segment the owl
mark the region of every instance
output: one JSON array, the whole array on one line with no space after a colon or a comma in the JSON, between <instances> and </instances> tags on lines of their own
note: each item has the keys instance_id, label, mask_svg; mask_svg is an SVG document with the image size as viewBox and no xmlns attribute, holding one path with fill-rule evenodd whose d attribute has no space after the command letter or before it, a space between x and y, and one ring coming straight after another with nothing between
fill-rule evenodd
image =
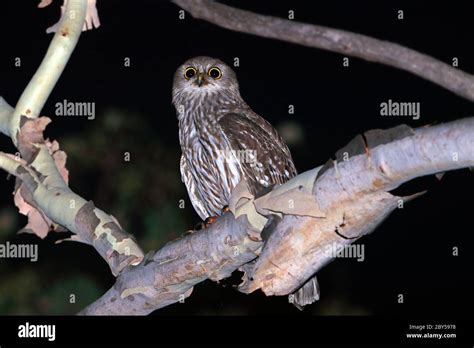
<instances>
[{"instance_id":1,"label":"owl","mask_svg":"<svg viewBox=\"0 0 474 348\"><path fill-rule=\"evenodd\" d=\"M223 208L228 204L232 191L241 180L245 179L251 193L255 195L264 189L287 181L297 173L288 147L271 124L253 111L241 97L235 72L228 65L217 59L203 56L190 59L178 68L174 76L172 92L172 101L177 111L179 130L179 140L182 152L180 167L182 180L185 184L194 209L203 220L220 215Z\"/></svg>"},{"instance_id":2,"label":"owl","mask_svg":"<svg viewBox=\"0 0 474 348\"><path fill-rule=\"evenodd\" d=\"M269 122L254 112L241 97L235 72L228 65L217 59L209 57L197 57L188 60L178 68L174 76L172 92L172 101L177 111L179 130L179 139L182 152L180 167L182 179L187 188L189 196L195 210L204 221L220 214L228 203L233 189L244 178L251 193L257 195L263 190L277 184L283 184L297 174L289 149L283 140ZM319 287L315 275L292 295L292 302L298 309L319 299Z\"/></svg>"}]
</instances>

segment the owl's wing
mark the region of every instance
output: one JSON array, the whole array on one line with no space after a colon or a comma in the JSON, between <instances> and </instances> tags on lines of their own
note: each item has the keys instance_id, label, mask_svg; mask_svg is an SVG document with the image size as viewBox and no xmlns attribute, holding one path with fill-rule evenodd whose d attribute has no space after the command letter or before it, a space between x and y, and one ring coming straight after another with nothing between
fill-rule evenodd
<instances>
[{"instance_id":1,"label":"owl's wing","mask_svg":"<svg viewBox=\"0 0 474 348\"><path fill-rule=\"evenodd\" d=\"M241 113L229 113L220 118L218 122L226 138L231 149L239 152L240 165L246 176L246 180L253 185L252 189L254 194L263 188L271 186L275 184L281 184L287 181L296 175L296 170L289 149L277 132L267 121L260 117L256 118L256 113L252 119Z\"/></svg>"},{"instance_id":2,"label":"owl's wing","mask_svg":"<svg viewBox=\"0 0 474 348\"><path fill-rule=\"evenodd\" d=\"M187 189L192 204L195 210L201 218L201 219L205 220L207 217L211 216L207 211L204 205L204 202L195 184L195 182L191 172L188 167L188 165L185 157L182 154L180 164L181 178Z\"/></svg>"}]
</instances>

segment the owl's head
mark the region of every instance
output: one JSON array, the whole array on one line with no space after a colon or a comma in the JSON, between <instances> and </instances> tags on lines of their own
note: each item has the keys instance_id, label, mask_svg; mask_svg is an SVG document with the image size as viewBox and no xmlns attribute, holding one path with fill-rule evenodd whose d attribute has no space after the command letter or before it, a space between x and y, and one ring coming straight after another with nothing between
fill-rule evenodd
<instances>
[{"instance_id":1,"label":"owl's head","mask_svg":"<svg viewBox=\"0 0 474 348\"><path fill-rule=\"evenodd\" d=\"M173 85L173 100L177 95L182 93L196 95L202 94L206 95L215 92L221 92L225 91L238 93L238 82L234 71L226 64L220 60L215 58L203 56L199 56L188 60L181 65L177 70L174 76Z\"/></svg>"}]
</instances>

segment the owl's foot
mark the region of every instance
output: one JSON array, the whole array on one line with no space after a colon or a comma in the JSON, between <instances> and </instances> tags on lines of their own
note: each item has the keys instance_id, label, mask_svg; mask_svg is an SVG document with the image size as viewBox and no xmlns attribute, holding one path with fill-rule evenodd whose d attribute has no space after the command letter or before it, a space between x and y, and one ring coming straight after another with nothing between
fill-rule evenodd
<instances>
[{"instance_id":1,"label":"owl's foot","mask_svg":"<svg viewBox=\"0 0 474 348\"><path fill-rule=\"evenodd\" d=\"M208 228L211 225L217 220L217 218L216 216L212 216L205 219L205 220L197 224L194 228L194 232L197 231Z\"/></svg>"},{"instance_id":2,"label":"owl's foot","mask_svg":"<svg viewBox=\"0 0 474 348\"><path fill-rule=\"evenodd\" d=\"M187 231L185 234L191 234L197 231L202 230L207 228L211 225L216 221L218 217L216 216L212 216L205 219L205 220L195 225L194 229L192 230ZM230 209L227 205L223 207L221 211L221 215L222 215L230 211Z\"/></svg>"},{"instance_id":3,"label":"owl's foot","mask_svg":"<svg viewBox=\"0 0 474 348\"><path fill-rule=\"evenodd\" d=\"M212 216L207 218L206 219L203 223L204 223L204 227L207 228L211 225L216 222L217 218L216 216Z\"/></svg>"}]
</instances>

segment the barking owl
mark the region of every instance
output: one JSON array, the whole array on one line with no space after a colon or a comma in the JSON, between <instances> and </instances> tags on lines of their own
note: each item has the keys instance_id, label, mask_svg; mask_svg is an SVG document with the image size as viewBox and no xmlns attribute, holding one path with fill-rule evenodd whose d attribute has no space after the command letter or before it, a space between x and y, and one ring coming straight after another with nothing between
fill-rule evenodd
<instances>
[{"instance_id":1,"label":"barking owl","mask_svg":"<svg viewBox=\"0 0 474 348\"><path fill-rule=\"evenodd\" d=\"M218 59L207 57L196 57L187 61L177 69L174 78L172 93L172 101L177 110L179 126L179 139L182 151L180 167L182 179L186 186L193 206L202 219L219 215L223 207L227 206L233 189L244 178L254 196L265 188L286 182L297 174L289 149L277 132L266 120L254 112L241 97L236 75L230 67ZM312 277L293 296L293 304L299 308L319 299L319 288L316 277Z\"/></svg>"},{"instance_id":2,"label":"barking owl","mask_svg":"<svg viewBox=\"0 0 474 348\"><path fill-rule=\"evenodd\" d=\"M266 120L254 112L241 97L235 72L227 65L218 59L207 57L197 57L188 60L176 70L172 92L172 100L177 112L179 127L179 139L182 151L180 167L182 179L186 186L193 206L198 214L203 220L209 217L220 215L223 207L227 205L233 189L242 179L246 180L250 190L254 195L263 189L276 184L282 184L296 175L296 170L289 149L277 132Z\"/></svg>"}]
</instances>

